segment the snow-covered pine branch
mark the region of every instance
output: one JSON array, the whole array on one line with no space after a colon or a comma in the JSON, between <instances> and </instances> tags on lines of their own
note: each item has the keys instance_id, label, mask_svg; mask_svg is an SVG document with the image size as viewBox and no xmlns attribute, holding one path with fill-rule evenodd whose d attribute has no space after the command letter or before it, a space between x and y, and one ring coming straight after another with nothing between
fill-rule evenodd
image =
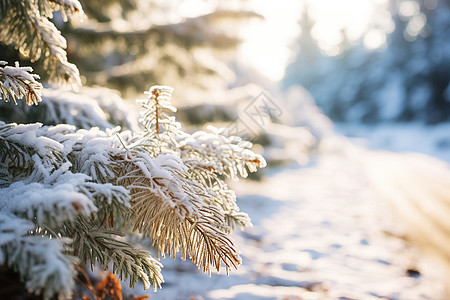
<instances>
[{"instance_id":1,"label":"snow-covered pine branch","mask_svg":"<svg viewBox=\"0 0 450 300\"><path fill-rule=\"evenodd\" d=\"M234 178L247 175L245 167L251 172L265 165L264 159L250 150L251 145L235 137L227 138L215 132L187 134L169 113L175 111L170 102L172 88L156 85L149 90L141 118L143 130L139 132L123 131L118 128L101 130L97 128L79 129L72 125L43 126L39 123L26 125L0 123L0 189L0 262L19 272L24 283L35 293L42 293L46 300L54 296L68 296L73 285L72 272L75 259L92 266L96 264L105 270L112 265L112 271L122 279L129 278L131 287L140 279L146 288L151 286L155 289L162 284L161 265L146 251L137 249L123 238L134 232L152 239L159 254L173 256L180 252L182 260L188 257L205 273L220 269L224 265L227 271L237 268L241 261L238 250L228 235L236 224L241 227L251 226L249 217L238 209L234 192L230 190L224 180L223 175ZM57 258L57 262L47 259L50 254ZM66 279L66 286L62 288L60 278ZM47 251L42 258L37 257L41 251Z\"/></svg>"},{"instance_id":2,"label":"snow-covered pine branch","mask_svg":"<svg viewBox=\"0 0 450 300\"><path fill-rule=\"evenodd\" d=\"M68 239L56 238L51 239L47 236L42 236L36 229L33 222L10 214L0 209L0 264L5 265L18 272L27 289L37 294L42 294L44 299L52 299L56 296L60 299L67 299L71 294L74 283L73 277L75 274L72 267L73 261L73 257L62 253L66 251Z\"/></svg>"},{"instance_id":3,"label":"snow-covered pine branch","mask_svg":"<svg viewBox=\"0 0 450 300\"><path fill-rule=\"evenodd\" d=\"M42 101L41 95L42 91L42 85L37 80L39 76L31 73L33 68L29 67L20 67L17 61L14 67L6 66L8 62L0 61L0 95L6 103L11 100L16 104L18 99L25 98L27 105L37 104Z\"/></svg>"},{"instance_id":4,"label":"snow-covered pine branch","mask_svg":"<svg viewBox=\"0 0 450 300\"><path fill-rule=\"evenodd\" d=\"M202 171L198 169L190 169L190 175L195 177L205 185L211 197L205 199L205 203L220 207L224 215L226 224L227 224L230 230L224 229L225 231L229 232L237 227L241 229L252 226L251 220L247 213L241 212L239 207L236 202L236 193L228 187L225 181L218 176L213 174L208 170L201 172L206 174L198 176L197 172Z\"/></svg>"},{"instance_id":5,"label":"snow-covered pine branch","mask_svg":"<svg viewBox=\"0 0 450 300\"><path fill-rule=\"evenodd\" d=\"M39 181L43 178L48 178L55 169L55 167L63 162L61 153L63 146L57 142L40 135L40 124L19 125L15 124L6 124L0 121L0 159L1 163L0 176L0 186L7 186L13 182L34 176L30 181L32 182Z\"/></svg>"},{"instance_id":6,"label":"snow-covered pine branch","mask_svg":"<svg viewBox=\"0 0 450 300\"><path fill-rule=\"evenodd\" d=\"M251 172L255 172L258 167L266 167L266 162L262 156L251 151L252 143L242 140L242 138L235 136L227 137L221 134L224 130L208 126L209 132L199 131L179 142L179 147L181 152L181 156L185 162L190 163L193 168L197 167L193 161L200 162L199 167L205 168L202 164L209 163L209 167L219 174L234 179L239 175L245 179L248 175L247 169Z\"/></svg>"},{"instance_id":7,"label":"snow-covered pine branch","mask_svg":"<svg viewBox=\"0 0 450 300\"><path fill-rule=\"evenodd\" d=\"M234 194L219 176L226 173L231 177L237 176L238 170L244 178L247 174L246 167L252 172L265 165L264 159L250 150L251 144L236 137L227 138L216 133L211 133L205 138L205 133L199 132L191 135L181 130L181 125L169 114L177 110L170 103L172 91L170 87L154 86L147 92L148 98L140 102L145 109L140 120L145 130L141 137L131 145L126 159L127 167L122 169L125 174L119 179L122 185L127 186L131 191L131 201L135 215L133 222L136 229L148 234L157 245L162 255L168 254L174 257L179 250L183 259L188 255L205 272L220 268L222 262L228 268L236 268L240 261L239 253L227 235L235 225L243 227L252 225L246 213L239 212ZM208 172L195 172L196 169ZM199 249L200 244L206 247Z\"/></svg>"},{"instance_id":8,"label":"snow-covered pine branch","mask_svg":"<svg viewBox=\"0 0 450 300\"><path fill-rule=\"evenodd\" d=\"M83 217L78 217L73 225L65 226L64 231L65 235L73 237L73 253L84 262L90 262L91 265L96 264L103 269L107 270L112 262L112 271L124 280L129 278L131 288L141 279L144 284L144 288L148 289L151 285L156 292L157 287L161 287L163 280L161 273L161 269L162 265L152 257L148 251L136 249L133 245L117 239L117 237L125 235L119 231L106 228L98 225L90 219Z\"/></svg>"},{"instance_id":9,"label":"snow-covered pine branch","mask_svg":"<svg viewBox=\"0 0 450 300\"><path fill-rule=\"evenodd\" d=\"M131 212L129 192L124 187L100 180L94 180L79 170L85 166L79 163L73 165L70 161L79 161L97 150L98 162L109 162L115 144L107 148L109 134L99 131L76 130L73 126L62 125L42 128L40 124L20 125L2 123L0 134L1 155L2 191L0 198L0 216L10 216L9 222L17 222L16 226L26 223L21 237L11 241L8 237L12 234L8 228L0 232L0 241L6 241L0 245L1 262L19 272L23 280L33 293L42 293L46 300L57 294L67 297L70 293L73 286L72 259L65 254L78 256L82 262L99 263L101 267L107 268L110 262L114 262L114 268L121 278L130 278L133 285L140 278L149 286L159 286L162 280L159 263L154 260L148 252L134 249L133 246L117 241L118 237L124 235L127 231L124 221ZM68 265L55 267L55 263L46 256L38 259L32 257L40 255L41 251L45 251ZM80 253L80 248L85 249L99 249L87 256L86 251ZM86 231L90 234L97 232L96 238L87 238ZM31 247L42 247L31 256ZM111 231L114 226L119 226L119 231ZM61 287L60 277L64 281L65 287ZM16 255L30 256L27 259ZM38 269L45 274L37 274ZM120 152L125 149L115 149ZM80 150L86 149L87 153Z\"/></svg>"},{"instance_id":10,"label":"snow-covered pine branch","mask_svg":"<svg viewBox=\"0 0 450 300\"><path fill-rule=\"evenodd\" d=\"M21 53L32 61L42 59L43 68L48 72L50 82L71 86L73 88L77 88L81 83L77 67L67 61L67 55L65 51L67 45L66 41L55 26L49 19L53 17L53 12L60 10L63 17L66 20L76 14L84 14L80 4L77 0L40 0L36 1L27 0L23 1L5 1L0 7L0 41L17 47Z\"/></svg>"},{"instance_id":11,"label":"snow-covered pine branch","mask_svg":"<svg viewBox=\"0 0 450 300\"><path fill-rule=\"evenodd\" d=\"M0 119L8 123L16 122L19 120L26 120L27 123L38 122L47 125L67 124L72 125L79 129L89 129L96 126L102 130L119 126L123 129L127 129L137 132L139 128L138 120L139 116L139 111L137 107L131 103L124 101L116 91L104 88L89 88L83 87L78 92L74 92L56 88L47 88L42 89L42 102L37 106L28 106L19 102L17 106L4 102L0 102Z\"/></svg>"},{"instance_id":12,"label":"snow-covered pine branch","mask_svg":"<svg viewBox=\"0 0 450 300\"><path fill-rule=\"evenodd\" d=\"M207 192L198 184L187 179L187 170L180 159L173 155L160 155L156 158L152 159L147 155L135 151L131 156L125 175L119 179L121 184L127 186L131 191L134 215L132 220L134 228L151 237L163 257L167 254L176 258L176 253L180 251L182 259L186 259L187 254L204 272L210 273L212 269L219 270L223 261L227 269L236 268L241 262L238 251L223 229L227 228L222 211L213 206L205 204L201 197L208 197Z\"/></svg>"},{"instance_id":13,"label":"snow-covered pine branch","mask_svg":"<svg viewBox=\"0 0 450 300\"><path fill-rule=\"evenodd\" d=\"M211 197L206 199L206 203L212 204L220 207L224 214L227 225L231 228L239 227L242 228L251 226L250 219L246 213L240 212L239 208L236 203L236 196L234 192L228 188L227 183L221 178L224 176L235 180L240 176L244 178L248 176L248 171L255 172L258 167L266 167L266 162L262 156L251 151L252 144L236 136L227 137L221 134L226 130L215 128L209 125L208 132L200 131L196 132L191 135L179 140L178 145L178 150L183 161L188 167L190 177L199 182L206 187Z\"/></svg>"},{"instance_id":14,"label":"snow-covered pine branch","mask_svg":"<svg viewBox=\"0 0 450 300\"><path fill-rule=\"evenodd\" d=\"M143 138L139 142L145 149L151 153L152 157L155 157L161 153L164 153L176 151L178 145L177 140L187 135L181 129L181 124L176 121L170 114L176 112L176 108L172 106L170 101L173 90L171 87L163 86L153 86L145 93L148 99L136 101L144 108L139 121L144 128Z\"/></svg>"},{"instance_id":15,"label":"snow-covered pine branch","mask_svg":"<svg viewBox=\"0 0 450 300\"><path fill-rule=\"evenodd\" d=\"M0 211L5 211L31 221L41 228L49 227L50 228L61 226L66 222L72 222L78 214L89 215L97 210L90 196L80 191L80 187L85 181L87 176L80 174L73 174L69 172L59 177L57 181L50 184L46 184L35 182L20 181L12 184L8 187L3 189L0 198Z\"/></svg>"},{"instance_id":16,"label":"snow-covered pine branch","mask_svg":"<svg viewBox=\"0 0 450 300\"><path fill-rule=\"evenodd\" d=\"M42 16L49 18L53 18L53 13L56 11L60 11L64 21L68 21L70 17L77 15L75 14L83 15L83 10L81 5L78 0L38 0L38 8Z\"/></svg>"}]
</instances>

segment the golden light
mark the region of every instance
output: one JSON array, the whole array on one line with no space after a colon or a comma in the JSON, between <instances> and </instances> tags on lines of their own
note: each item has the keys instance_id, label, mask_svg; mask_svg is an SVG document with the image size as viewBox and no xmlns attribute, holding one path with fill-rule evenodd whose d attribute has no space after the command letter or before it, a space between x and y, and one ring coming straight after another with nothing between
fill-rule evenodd
<instances>
[{"instance_id":1,"label":"golden light","mask_svg":"<svg viewBox=\"0 0 450 300\"><path fill-rule=\"evenodd\" d=\"M265 17L267 21L253 24L242 29L242 34L244 38L244 42L239 51L239 56L242 62L253 67L270 79L277 81L283 77L285 68L290 59L294 54L291 49L298 49L295 40L300 33L299 21L302 14L302 9L308 9L309 14L314 23L312 34L321 49L325 54L333 56L339 54L342 50L340 46L344 38L351 42L363 38L364 45L370 49L376 49L383 46L386 41L386 33L392 31L393 25L389 14L381 15L378 21L380 23L376 29L368 30L373 21L373 15L378 7L388 4L386 0L312 0L298 1L280 0L276 1L270 0L251 0L249 5ZM412 9L405 7L408 12Z\"/></svg>"},{"instance_id":2,"label":"golden light","mask_svg":"<svg viewBox=\"0 0 450 300\"><path fill-rule=\"evenodd\" d=\"M239 57L241 62L254 68L268 78L274 80L279 80L283 77L285 67L291 54L289 46L299 34L299 28L297 24L301 13L301 1L296 1L251 0L250 7L253 7L256 12L262 15L266 19L263 21L256 21L243 28L241 32L244 42L239 49Z\"/></svg>"}]
</instances>

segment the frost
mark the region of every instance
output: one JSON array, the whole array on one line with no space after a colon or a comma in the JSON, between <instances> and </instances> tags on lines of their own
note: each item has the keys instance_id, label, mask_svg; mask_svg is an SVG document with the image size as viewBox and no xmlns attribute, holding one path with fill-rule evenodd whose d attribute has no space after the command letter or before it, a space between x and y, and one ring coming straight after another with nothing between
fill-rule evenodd
<instances>
[{"instance_id":1,"label":"frost","mask_svg":"<svg viewBox=\"0 0 450 300\"><path fill-rule=\"evenodd\" d=\"M218 134L220 130L213 127L208 127L209 132L199 131L180 141L181 157L188 163L192 163L193 158L199 163L209 163L209 166L219 173L235 179L238 174L244 178L248 175L246 167L252 172L256 171L256 166L265 167L266 163L264 159L261 155L257 154L249 149L253 146L249 141L244 141L239 137L234 136L228 137Z\"/></svg>"},{"instance_id":2,"label":"frost","mask_svg":"<svg viewBox=\"0 0 450 300\"><path fill-rule=\"evenodd\" d=\"M25 98L27 105L37 104L42 101L41 96L42 85L37 80L40 76L30 73L33 71L31 67L20 67L18 62L16 62L14 67L6 66L7 62L3 61L0 61L0 95L7 103L11 98L16 105L17 103L17 99Z\"/></svg>"},{"instance_id":3,"label":"frost","mask_svg":"<svg viewBox=\"0 0 450 300\"><path fill-rule=\"evenodd\" d=\"M232 228L252 226L248 215L239 211L235 195L227 186L222 175L234 178L243 177L266 164L262 156L251 151L252 144L237 137L222 137L215 128L209 132L186 133L170 114L176 110L170 103L172 88L157 85L149 90L147 99L142 101L141 130L124 131L119 127L109 126L108 117L99 113L104 111L88 101L76 103L80 98L71 93L57 93L55 89L46 93L56 97L73 98L74 106L66 106L63 110L76 107L82 114L74 114L70 125L43 126L39 123L23 125L0 123L0 160L5 163L0 166L1 189L0 200L0 216L9 216L12 222L18 222L18 231L0 230L1 259L10 266L17 267L27 287L49 299L53 294L68 295L73 284L70 278L66 287L61 289L59 278L66 280L73 275L70 255L105 269L110 267L122 279L130 278L131 287L141 278L146 287L158 288L162 281L161 266L148 252L136 249L120 237L134 230L152 239L159 254L173 256L180 252L182 259L190 258L203 272L219 271L224 265L227 272L242 263L238 250L229 236ZM47 253L38 260L22 261L34 249L27 245L35 242L32 247L41 247L58 259L57 263L50 262ZM83 119L92 112L94 123L103 123L103 128L77 129L76 122L89 126L89 118ZM120 107L111 102L110 109ZM39 277L27 277L28 273Z\"/></svg>"},{"instance_id":4,"label":"frost","mask_svg":"<svg viewBox=\"0 0 450 300\"><path fill-rule=\"evenodd\" d=\"M0 257L1 261L20 273L25 282L27 288L38 293L43 292L44 299L48 299L56 294L63 298L68 297L74 284L71 258L63 254L64 244L69 240L59 239L49 239L44 237L44 232L40 235L27 235L34 227L33 222L22 219L12 215L6 214L3 210L0 214ZM11 235L14 234L14 239L10 239Z\"/></svg>"}]
</instances>

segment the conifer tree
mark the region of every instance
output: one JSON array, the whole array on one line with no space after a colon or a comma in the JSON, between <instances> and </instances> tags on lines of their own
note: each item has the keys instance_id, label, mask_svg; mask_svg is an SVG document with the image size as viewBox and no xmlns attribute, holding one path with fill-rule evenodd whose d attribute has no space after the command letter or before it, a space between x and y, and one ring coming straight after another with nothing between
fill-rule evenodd
<instances>
[{"instance_id":1,"label":"conifer tree","mask_svg":"<svg viewBox=\"0 0 450 300\"><path fill-rule=\"evenodd\" d=\"M83 6L75 7L86 14L77 13L66 22L62 21L58 14L54 17L57 28L67 38L67 42L60 41L59 45L66 45L67 60L75 64L82 73L82 79L85 86L99 85L119 90L123 97L135 99L142 91L148 89L148 82L174 82L174 87L178 90L188 87L201 93L214 87L226 88L235 79L226 62L233 59L233 51L239 43L239 37L235 29L237 24L260 16L251 11L236 9L236 5L221 3L215 6L209 3L210 9L188 19L176 11L183 1L127 0L80 1ZM11 47L0 47L7 55L2 58L12 64L18 57ZM20 63L30 65L47 80L48 76L40 71L45 65L25 60Z\"/></svg>"},{"instance_id":2,"label":"conifer tree","mask_svg":"<svg viewBox=\"0 0 450 300\"><path fill-rule=\"evenodd\" d=\"M255 13L247 10L238 10L223 2L215 7L210 4L211 9L195 16L187 18L178 12L178 6L182 5L183 1L110 0L99 4L95 1L84 1L83 7L90 22L68 23L60 29L70 41L71 46L67 54L83 72L87 85L97 84L120 90L125 97L133 96L148 88L148 82L174 82L173 86L178 90L188 87L192 91L212 90L214 86L225 87L231 83L234 77L226 62L233 58L233 51L239 43L239 38L234 25L259 16Z\"/></svg>"},{"instance_id":3,"label":"conifer tree","mask_svg":"<svg viewBox=\"0 0 450 300\"><path fill-rule=\"evenodd\" d=\"M389 7L380 6L381 14L391 16L388 22L380 22L386 18L375 17L372 27L386 32L386 46L376 50L366 49L361 39L337 57L323 57L320 61L310 64L302 56L302 51L289 67L284 83L286 87L295 84L302 84L311 92L320 107L335 121L354 121L363 122L419 120L428 123L437 123L449 120L450 104L450 74L449 70L450 60L448 49L448 41L450 4L445 1L413 1L390 0L385 4Z\"/></svg>"},{"instance_id":4,"label":"conifer tree","mask_svg":"<svg viewBox=\"0 0 450 300\"><path fill-rule=\"evenodd\" d=\"M0 265L18 273L27 290L46 299L65 299L70 297L75 283L76 269L85 264L111 270L119 279L128 280L132 287L140 280L146 288L158 289L163 281L160 264L154 256L176 256L179 251L182 259L190 258L204 273L225 267L227 271L237 268L241 261L238 250L229 235L234 227L244 228L251 225L248 215L240 211L233 191L227 187L226 178L246 177L248 173L266 165L264 159L250 150L252 144L237 137L224 137L216 127L190 134L184 131L172 115L176 110L171 104L172 88L165 86L154 86L146 92L146 98L139 101L142 110L138 125L133 121L132 109L121 101L118 95L108 91L78 93L43 87L30 67L10 66L1 61L0 74L0 97L7 102L46 105L43 115L34 116L40 123L19 124L0 120ZM41 60L52 82L74 87L81 82L75 65L69 63L65 54L66 40L49 20L59 11L65 21L84 12L78 0L39 0L11 1L7 0L0 3L0 40L13 45L31 59ZM154 254L129 241L132 234L151 239L156 250ZM26 123L33 105L17 115L22 123Z\"/></svg>"}]
</instances>

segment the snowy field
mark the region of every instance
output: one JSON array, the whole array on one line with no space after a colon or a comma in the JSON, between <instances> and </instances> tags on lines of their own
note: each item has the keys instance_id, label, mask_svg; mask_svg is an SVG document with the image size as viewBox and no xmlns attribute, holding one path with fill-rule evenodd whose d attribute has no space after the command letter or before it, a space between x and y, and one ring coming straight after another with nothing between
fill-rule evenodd
<instances>
[{"instance_id":1,"label":"snowy field","mask_svg":"<svg viewBox=\"0 0 450 300\"><path fill-rule=\"evenodd\" d=\"M151 299L328 299L445 299L444 269L438 261L422 254L418 248L400 238L408 231L408 223L393 212L391 200L382 192L388 188L393 189L391 195L405 188L388 182L387 186L379 179L390 180L393 175L391 162L399 162L408 165L426 165L432 175L442 171L450 173L446 163L432 160L431 168L426 157L404 154L380 153L364 148L423 152L448 160L449 125L445 125L429 128L417 125L405 126L387 126L374 129L338 126L337 131L358 139L334 138L325 142L322 152L316 156L305 166L294 165L271 169L261 181L243 181L232 184L238 195L239 206L251 216L254 227L234 234L234 238L242 254L243 264L228 276L214 273L211 278L200 272L190 263L171 259L163 260L165 283L161 290L152 295ZM433 166L439 169L433 174Z\"/></svg>"}]
</instances>

